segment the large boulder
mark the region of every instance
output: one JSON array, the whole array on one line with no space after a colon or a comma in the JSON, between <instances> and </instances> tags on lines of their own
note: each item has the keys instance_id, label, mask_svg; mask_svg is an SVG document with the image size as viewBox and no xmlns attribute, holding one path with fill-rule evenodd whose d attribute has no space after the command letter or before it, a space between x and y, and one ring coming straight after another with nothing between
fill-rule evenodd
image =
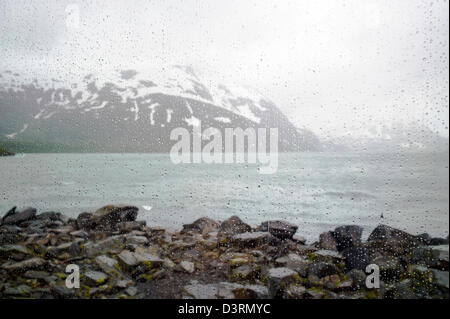
<instances>
[{"instance_id":1,"label":"large boulder","mask_svg":"<svg viewBox=\"0 0 450 319\"><path fill-rule=\"evenodd\" d=\"M323 249L330 250L337 250L337 243L334 237L333 232L327 231L329 232L327 232L320 234L319 239L319 247Z\"/></svg>"},{"instance_id":2,"label":"large boulder","mask_svg":"<svg viewBox=\"0 0 450 319\"><path fill-rule=\"evenodd\" d=\"M3 225L16 225L21 223L22 222L34 219L36 218L36 209L31 207L25 208L17 211L15 206L14 208L7 212L5 216L3 217L2 222Z\"/></svg>"},{"instance_id":3,"label":"large boulder","mask_svg":"<svg viewBox=\"0 0 450 319\"><path fill-rule=\"evenodd\" d=\"M381 242L389 243L390 246L405 247L416 247L420 245L420 242L417 236L412 235L404 231L396 229L386 225L379 225L373 230L368 239L368 242L378 241Z\"/></svg>"},{"instance_id":4,"label":"large boulder","mask_svg":"<svg viewBox=\"0 0 450 319\"><path fill-rule=\"evenodd\" d=\"M276 220L272 221L268 221L264 222L258 227L258 231L266 232L268 231L274 236L278 238L283 240L286 239L292 239L294 235L298 228L298 226L294 225L294 224L279 220Z\"/></svg>"},{"instance_id":5,"label":"large boulder","mask_svg":"<svg viewBox=\"0 0 450 319\"><path fill-rule=\"evenodd\" d=\"M93 223L95 228L108 230L117 228L117 224L121 222L134 221L136 220L138 213L138 208L134 206L120 206L108 205L99 209L91 215L91 219Z\"/></svg>"},{"instance_id":6,"label":"large boulder","mask_svg":"<svg viewBox=\"0 0 450 319\"><path fill-rule=\"evenodd\" d=\"M298 274L294 270L284 267L279 267L277 268L272 268L268 270L266 275L268 284L269 293L271 298L275 298L280 297L284 294L284 289L291 284L300 283L300 278Z\"/></svg>"},{"instance_id":7,"label":"large boulder","mask_svg":"<svg viewBox=\"0 0 450 319\"><path fill-rule=\"evenodd\" d=\"M357 246L361 244L361 240L363 229L362 227L355 225L348 225L342 226L336 228L333 233L333 236L336 242L338 252L339 251L343 251L344 249Z\"/></svg>"},{"instance_id":8,"label":"large boulder","mask_svg":"<svg viewBox=\"0 0 450 319\"><path fill-rule=\"evenodd\" d=\"M92 229L94 225L93 224L91 217L92 217L92 213L86 212L84 212L79 214L76 220L76 224L78 228L79 229L84 230L88 230Z\"/></svg>"},{"instance_id":9,"label":"large boulder","mask_svg":"<svg viewBox=\"0 0 450 319\"><path fill-rule=\"evenodd\" d=\"M242 221L238 216L233 216L228 219L222 222L220 226L220 231L218 231L222 234L228 235L232 235L244 233L249 232L251 231L251 227L247 224Z\"/></svg>"},{"instance_id":10,"label":"large boulder","mask_svg":"<svg viewBox=\"0 0 450 319\"><path fill-rule=\"evenodd\" d=\"M370 264L370 257L369 253L367 249L363 247L352 247L345 249L342 254L343 254L345 261L346 269L349 271L353 269L357 269L365 271L366 267Z\"/></svg>"},{"instance_id":11,"label":"large boulder","mask_svg":"<svg viewBox=\"0 0 450 319\"><path fill-rule=\"evenodd\" d=\"M202 234L206 234L213 231L217 231L219 229L220 225L215 221L211 219L206 217L202 217L194 221L193 223L189 224L184 224L183 226L182 233L184 233L188 231L192 231L197 232Z\"/></svg>"}]
</instances>

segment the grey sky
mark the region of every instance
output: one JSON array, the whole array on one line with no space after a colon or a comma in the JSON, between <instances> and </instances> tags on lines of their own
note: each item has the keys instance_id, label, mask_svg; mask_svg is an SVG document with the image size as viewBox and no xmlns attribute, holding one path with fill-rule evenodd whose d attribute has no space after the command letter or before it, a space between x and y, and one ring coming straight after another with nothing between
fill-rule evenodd
<instances>
[{"instance_id":1,"label":"grey sky","mask_svg":"<svg viewBox=\"0 0 450 319\"><path fill-rule=\"evenodd\" d=\"M38 1L2 0L0 4L0 70L12 69L21 72L35 72L62 78L76 74L113 68L143 67L150 65L187 64L205 76L222 78L226 81L252 86L274 101L296 125L312 129L321 136L344 134L349 131L357 133L368 126L403 121L417 120L448 137L449 17L449 1L382 0L324 1L203 0L123 1ZM80 28L67 27L66 6L75 3L80 7Z\"/></svg>"}]
</instances>

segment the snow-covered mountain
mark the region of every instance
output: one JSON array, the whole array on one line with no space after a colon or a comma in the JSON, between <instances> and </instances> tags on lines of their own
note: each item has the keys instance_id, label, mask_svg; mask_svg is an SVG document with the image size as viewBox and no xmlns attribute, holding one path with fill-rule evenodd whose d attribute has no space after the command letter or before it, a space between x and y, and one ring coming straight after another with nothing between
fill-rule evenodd
<instances>
[{"instance_id":1,"label":"snow-covered mountain","mask_svg":"<svg viewBox=\"0 0 450 319\"><path fill-rule=\"evenodd\" d=\"M418 121L412 121L408 123L393 123L369 127L356 131L349 132L347 135L328 138L321 141L321 146L324 151L344 151L369 152L448 152L449 146L448 138L443 137Z\"/></svg>"},{"instance_id":2,"label":"snow-covered mountain","mask_svg":"<svg viewBox=\"0 0 450 319\"><path fill-rule=\"evenodd\" d=\"M103 75L89 74L75 81L55 78L46 81L26 77L8 70L0 73L0 139L11 142L44 143L53 143L64 148L92 151L116 151L167 152L174 143L170 139L170 131L176 127L184 127L192 131L193 127L200 124L203 130L209 127L214 127L222 130L227 127L256 128L263 127L268 128L277 127L279 131L279 151L294 151L317 150L320 143L311 131L296 129L272 102L253 90L221 84L200 79L189 66L172 66L166 69L151 71L122 70Z\"/></svg>"}]
</instances>

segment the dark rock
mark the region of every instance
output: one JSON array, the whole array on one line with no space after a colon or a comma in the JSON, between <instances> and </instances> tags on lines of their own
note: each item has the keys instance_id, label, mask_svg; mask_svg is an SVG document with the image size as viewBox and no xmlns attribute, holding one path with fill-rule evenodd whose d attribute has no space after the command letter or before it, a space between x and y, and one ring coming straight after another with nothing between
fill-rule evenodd
<instances>
[{"instance_id":1,"label":"dark rock","mask_svg":"<svg viewBox=\"0 0 450 319\"><path fill-rule=\"evenodd\" d=\"M345 261L346 269L349 271L353 269L357 269L365 271L366 268L369 263L370 265L370 257L368 252L366 248L362 247L352 247L345 250L344 250L342 254L343 254Z\"/></svg>"},{"instance_id":2,"label":"dark rock","mask_svg":"<svg viewBox=\"0 0 450 319\"><path fill-rule=\"evenodd\" d=\"M35 218L36 216L36 209L31 207L30 207L17 211L16 210L8 212L2 220L2 224L6 225L10 224L11 225L16 225L22 222L30 220Z\"/></svg>"},{"instance_id":3,"label":"dark rock","mask_svg":"<svg viewBox=\"0 0 450 319\"><path fill-rule=\"evenodd\" d=\"M134 221L136 220L138 213L138 208L134 206L120 206L108 205L99 209L91 215L91 219L96 229L113 230L117 228L117 224L121 222Z\"/></svg>"},{"instance_id":4,"label":"dark rock","mask_svg":"<svg viewBox=\"0 0 450 319\"><path fill-rule=\"evenodd\" d=\"M89 270L84 273L84 277L87 284L91 286L98 286L103 284L108 280L108 276L105 273L96 271Z\"/></svg>"},{"instance_id":5,"label":"dark rock","mask_svg":"<svg viewBox=\"0 0 450 319\"><path fill-rule=\"evenodd\" d=\"M282 240L287 239L292 239L294 235L298 228L298 226L294 225L294 224L279 220L276 220L272 221L268 221L264 222L259 226L257 230L263 232L267 231L269 232L274 236Z\"/></svg>"},{"instance_id":6,"label":"dark rock","mask_svg":"<svg viewBox=\"0 0 450 319\"><path fill-rule=\"evenodd\" d=\"M84 212L79 214L76 220L77 227L81 230L89 230L93 228L93 223L91 219L92 215L92 213Z\"/></svg>"},{"instance_id":7,"label":"dark rock","mask_svg":"<svg viewBox=\"0 0 450 319\"><path fill-rule=\"evenodd\" d=\"M220 233L228 235L232 235L244 233L249 232L251 231L251 227L247 224L242 221L238 216L233 216L228 219L222 222L220 226Z\"/></svg>"},{"instance_id":8,"label":"dark rock","mask_svg":"<svg viewBox=\"0 0 450 319\"><path fill-rule=\"evenodd\" d=\"M368 239L369 242L374 241L389 242L390 245L405 247L415 247L419 246L420 242L416 236L410 234L400 230L390 227L386 225L378 225L373 231L370 235Z\"/></svg>"},{"instance_id":9,"label":"dark rock","mask_svg":"<svg viewBox=\"0 0 450 319\"><path fill-rule=\"evenodd\" d=\"M447 245L449 244L449 240L448 237L446 238L432 238L429 243L429 245L437 246L438 245Z\"/></svg>"},{"instance_id":10,"label":"dark rock","mask_svg":"<svg viewBox=\"0 0 450 319\"><path fill-rule=\"evenodd\" d=\"M319 247L323 249L333 250L337 250L337 243L334 237L332 232L328 231L330 232L327 232L320 234L319 239Z\"/></svg>"},{"instance_id":11,"label":"dark rock","mask_svg":"<svg viewBox=\"0 0 450 319\"><path fill-rule=\"evenodd\" d=\"M428 233L424 233L417 236L416 237L420 244L425 245L430 245L431 239L432 239L430 235Z\"/></svg>"},{"instance_id":12,"label":"dark rock","mask_svg":"<svg viewBox=\"0 0 450 319\"><path fill-rule=\"evenodd\" d=\"M62 214L58 212L44 212L38 215L37 214L37 219L44 220L57 221L61 221L61 218Z\"/></svg>"},{"instance_id":13,"label":"dark rock","mask_svg":"<svg viewBox=\"0 0 450 319\"><path fill-rule=\"evenodd\" d=\"M361 244L361 239L363 228L359 226L353 225L345 225L347 226L342 226L335 229L333 233L333 237L335 238L337 245L337 251L343 251L344 249L357 246Z\"/></svg>"},{"instance_id":14,"label":"dark rock","mask_svg":"<svg viewBox=\"0 0 450 319\"><path fill-rule=\"evenodd\" d=\"M403 267L402 267L398 258L389 256L380 256L371 261L371 264L374 264L378 266L380 271L380 278L384 281L392 281L398 279L404 271Z\"/></svg>"},{"instance_id":15,"label":"dark rock","mask_svg":"<svg viewBox=\"0 0 450 319\"><path fill-rule=\"evenodd\" d=\"M367 277L366 273L362 270L357 269L353 269L346 273L346 276L351 279L353 283L353 287L357 290L361 289L366 287L366 277Z\"/></svg>"},{"instance_id":16,"label":"dark rock","mask_svg":"<svg viewBox=\"0 0 450 319\"><path fill-rule=\"evenodd\" d=\"M183 225L182 233L184 233L188 231L192 231L197 232L202 234L206 234L210 232L216 231L219 229L220 225L215 221L211 219L206 217L203 217L196 220L192 223Z\"/></svg>"},{"instance_id":17,"label":"dark rock","mask_svg":"<svg viewBox=\"0 0 450 319\"><path fill-rule=\"evenodd\" d=\"M2 265L2 268L12 272L22 273L28 270L46 270L48 265L47 261L39 257L35 257L30 259L15 263L13 262L8 262Z\"/></svg>"},{"instance_id":18,"label":"dark rock","mask_svg":"<svg viewBox=\"0 0 450 319\"><path fill-rule=\"evenodd\" d=\"M321 278L327 276L333 275L338 273L338 270L334 264L330 263L322 262L317 262L319 263L314 263L309 266L308 269L308 276L312 275Z\"/></svg>"}]
</instances>

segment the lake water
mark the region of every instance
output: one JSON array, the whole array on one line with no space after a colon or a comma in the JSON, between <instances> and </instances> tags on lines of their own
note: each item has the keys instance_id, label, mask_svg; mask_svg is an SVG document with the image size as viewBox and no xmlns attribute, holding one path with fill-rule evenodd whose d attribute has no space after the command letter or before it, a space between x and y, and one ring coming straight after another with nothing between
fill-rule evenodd
<instances>
[{"instance_id":1,"label":"lake water","mask_svg":"<svg viewBox=\"0 0 450 319\"><path fill-rule=\"evenodd\" d=\"M219 221L236 214L252 226L269 219L283 219L299 225L298 233L310 240L317 240L319 233L343 224L358 224L365 227L364 237L380 222L415 233L427 232L436 236L448 236L449 227L449 154L364 154L330 153L280 153L278 173L271 175L259 175L257 165L227 164L172 164L168 154L30 154L0 158L0 213L4 213L13 206L34 206L39 212L53 210L73 216L85 211L92 211L106 204L117 203L133 204L140 208L138 219L146 219L149 226L161 226L174 231L199 217L206 216Z\"/></svg>"}]
</instances>

